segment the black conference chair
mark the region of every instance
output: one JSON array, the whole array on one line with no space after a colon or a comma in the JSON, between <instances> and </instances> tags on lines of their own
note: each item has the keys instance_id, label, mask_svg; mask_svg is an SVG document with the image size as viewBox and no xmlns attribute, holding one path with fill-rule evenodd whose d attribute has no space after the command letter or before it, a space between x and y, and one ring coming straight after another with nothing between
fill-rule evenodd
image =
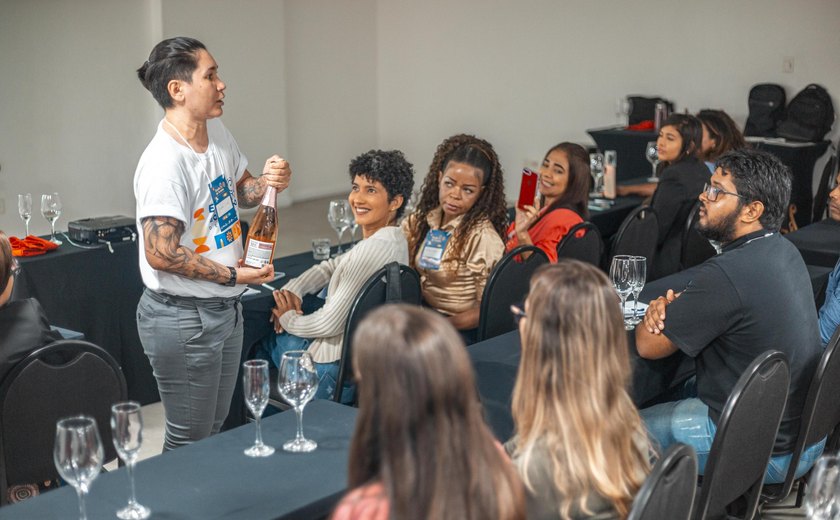
<instances>
[{"instance_id":1,"label":"black conference chair","mask_svg":"<svg viewBox=\"0 0 840 520\"><path fill-rule=\"evenodd\" d=\"M697 469L697 460L693 448L684 444L678 443L671 446L665 455L659 459L637 494L626 520L686 520L690 518L696 489Z\"/></svg>"},{"instance_id":2,"label":"black conference chair","mask_svg":"<svg viewBox=\"0 0 840 520\"><path fill-rule=\"evenodd\" d=\"M558 258L569 258L579 260L600 267L604 249L604 244L598 229L592 222L583 222L571 228L567 234L559 243L557 247L557 252Z\"/></svg>"},{"instance_id":3,"label":"black conference chair","mask_svg":"<svg viewBox=\"0 0 840 520\"><path fill-rule=\"evenodd\" d=\"M352 336L359 323L367 313L377 307L386 303L411 303L419 305L421 301L421 293L419 275L411 268L396 262L392 262L373 274L362 287L351 305L344 331L342 351L336 383L336 387L332 399L337 402L341 402L344 384L351 379L352 373L351 359L352 355ZM273 367L270 371L270 395L269 404L280 409L287 409L288 405L283 400L277 387L277 370Z\"/></svg>"},{"instance_id":4,"label":"black conference chair","mask_svg":"<svg viewBox=\"0 0 840 520\"><path fill-rule=\"evenodd\" d=\"M697 201L693 206L686 221L682 236L680 260L680 266L681 270L697 265L716 255L716 251L706 238L703 237L696 228L701 202Z\"/></svg>"},{"instance_id":5,"label":"black conference chair","mask_svg":"<svg viewBox=\"0 0 840 520\"><path fill-rule=\"evenodd\" d=\"M840 355L837 355L840 342L840 327L835 331L822 355L809 387L801 417L800 428L792 454L791 462L783 484L777 485L765 485L760 500L762 504L777 504L785 499L791 491L795 478L796 462L801 456L805 448L832 434L840 424L840 405L836 399L840 392ZM801 507L805 486L800 482L795 507Z\"/></svg>"},{"instance_id":6,"label":"black conference chair","mask_svg":"<svg viewBox=\"0 0 840 520\"><path fill-rule=\"evenodd\" d=\"M96 345L80 340L60 340L35 350L15 366L0 385L0 503L6 503L8 486L38 482L59 478L53 459L53 451L57 421L62 418L83 414L95 418L102 442L106 463L116 458L110 427L110 407L116 402L127 400L127 389L125 379L119 366L110 354Z\"/></svg>"},{"instance_id":7,"label":"black conference chair","mask_svg":"<svg viewBox=\"0 0 840 520\"><path fill-rule=\"evenodd\" d=\"M613 239L610 254L605 267L609 267L610 260L617 255L625 255L644 256L647 260L647 272L651 274L658 241L658 220L655 211L648 204L635 209L625 218Z\"/></svg>"},{"instance_id":8,"label":"black conference chair","mask_svg":"<svg viewBox=\"0 0 840 520\"><path fill-rule=\"evenodd\" d=\"M767 351L756 358L742 374L726 402L717 425L717 431L709 453L695 513L696 520L727 518L727 508L737 501L746 513L742 518L753 519L756 513L764 478L786 402L790 379L789 366L785 355L778 351Z\"/></svg>"},{"instance_id":9,"label":"black conference chair","mask_svg":"<svg viewBox=\"0 0 840 520\"><path fill-rule=\"evenodd\" d=\"M549 262L548 256L540 248L530 245L517 247L505 255L497 264L491 274L485 286L480 307L480 315L477 333L477 341L482 341L516 329L516 325L510 310L512 304L521 303L528 291L530 278L538 267ZM523 253L530 253L526 259Z\"/></svg>"}]
</instances>

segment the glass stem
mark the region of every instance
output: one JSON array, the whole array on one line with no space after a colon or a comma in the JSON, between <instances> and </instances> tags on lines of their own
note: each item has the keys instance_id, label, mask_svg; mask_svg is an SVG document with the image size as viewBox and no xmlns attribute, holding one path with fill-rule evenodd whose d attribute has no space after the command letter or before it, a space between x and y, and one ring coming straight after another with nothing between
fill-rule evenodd
<instances>
[{"instance_id":1,"label":"glass stem","mask_svg":"<svg viewBox=\"0 0 840 520\"><path fill-rule=\"evenodd\" d=\"M51 240L54 241L55 241L55 233L54 222L56 221L52 221L50 222L51 226Z\"/></svg>"},{"instance_id":2,"label":"glass stem","mask_svg":"<svg viewBox=\"0 0 840 520\"><path fill-rule=\"evenodd\" d=\"M26 232L26 236L29 236L29 220L25 221Z\"/></svg>"},{"instance_id":3,"label":"glass stem","mask_svg":"<svg viewBox=\"0 0 840 520\"><path fill-rule=\"evenodd\" d=\"M297 407L295 410L297 417L297 427L296 442L300 442L304 440L302 423L302 408Z\"/></svg>"},{"instance_id":4,"label":"glass stem","mask_svg":"<svg viewBox=\"0 0 840 520\"><path fill-rule=\"evenodd\" d=\"M340 255L342 252L342 247L341 247L344 230L343 229L337 232L338 238L338 246L336 254L336 256Z\"/></svg>"},{"instance_id":5,"label":"glass stem","mask_svg":"<svg viewBox=\"0 0 840 520\"><path fill-rule=\"evenodd\" d=\"M79 486L77 489L77 493L79 501L79 520L87 520L85 502L85 497L86 491L82 488L85 486Z\"/></svg>"},{"instance_id":6,"label":"glass stem","mask_svg":"<svg viewBox=\"0 0 840 520\"><path fill-rule=\"evenodd\" d=\"M634 292L633 297L634 295L633 306L633 319L634 321L638 318L637 312L638 294Z\"/></svg>"},{"instance_id":7,"label":"glass stem","mask_svg":"<svg viewBox=\"0 0 840 520\"><path fill-rule=\"evenodd\" d=\"M263 442L261 432L261 425L260 421L261 419L260 415L255 415L256 435L255 446L262 446Z\"/></svg>"},{"instance_id":8,"label":"glass stem","mask_svg":"<svg viewBox=\"0 0 840 520\"><path fill-rule=\"evenodd\" d=\"M628 295L623 293L620 295L621 301L622 316L624 316L624 311L627 298Z\"/></svg>"}]
</instances>

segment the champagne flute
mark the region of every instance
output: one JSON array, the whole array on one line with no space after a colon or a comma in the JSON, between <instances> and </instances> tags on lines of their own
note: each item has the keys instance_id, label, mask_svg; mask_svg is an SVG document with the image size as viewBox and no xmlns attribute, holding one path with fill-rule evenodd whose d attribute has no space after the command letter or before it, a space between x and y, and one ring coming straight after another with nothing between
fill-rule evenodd
<instances>
[{"instance_id":1,"label":"champagne flute","mask_svg":"<svg viewBox=\"0 0 840 520\"><path fill-rule=\"evenodd\" d=\"M41 210L42 216L51 224L51 237L50 241L60 246L63 243L55 237L55 224L61 213L62 205L58 193L54 193L52 194L43 194L41 200Z\"/></svg>"},{"instance_id":2,"label":"champagne flute","mask_svg":"<svg viewBox=\"0 0 840 520\"><path fill-rule=\"evenodd\" d=\"M254 445L244 450L244 454L250 457L267 457L275 452L275 448L264 444L262 440L260 420L269 400L269 369L267 360L248 360L243 363L243 387L246 404L254 416L256 425L256 439Z\"/></svg>"},{"instance_id":3,"label":"champagne flute","mask_svg":"<svg viewBox=\"0 0 840 520\"><path fill-rule=\"evenodd\" d=\"M639 324L642 320L638 316L638 297L644 287L646 279L646 273L647 261L645 256L633 256L632 261L634 269L632 292L634 298L633 313L630 323L632 324L632 328Z\"/></svg>"},{"instance_id":4,"label":"champagne flute","mask_svg":"<svg viewBox=\"0 0 840 520\"><path fill-rule=\"evenodd\" d=\"M133 401L129 401L114 404L111 408L111 416L112 440L118 454L125 464L129 481L130 493L127 505L116 512L116 516L122 520L142 520L148 518L151 513L150 509L138 503L136 499L134 469L142 442L142 431L143 427L140 403Z\"/></svg>"},{"instance_id":5,"label":"champagne flute","mask_svg":"<svg viewBox=\"0 0 840 520\"><path fill-rule=\"evenodd\" d=\"M808 519L823 520L834 519L840 517L840 457L836 454L828 454L820 457L815 464L811 478L808 484L808 492L805 503L806 514Z\"/></svg>"},{"instance_id":6,"label":"champagne flute","mask_svg":"<svg viewBox=\"0 0 840 520\"><path fill-rule=\"evenodd\" d=\"M341 243L343 237L343 233L350 227L350 214L351 212L348 201L343 199L329 201L328 218L331 227L338 233L338 249L334 256L338 256L342 254Z\"/></svg>"},{"instance_id":7,"label":"champagne flute","mask_svg":"<svg viewBox=\"0 0 840 520\"><path fill-rule=\"evenodd\" d=\"M350 248L354 245L356 240L355 236L359 226L351 209L350 216L351 239L351 243Z\"/></svg>"},{"instance_id":8,"label":"champagne flute","mask_svg":"<svg viewBox=\"0 0 840 520\"><path fill-rule=\"evenodd\" d=\"M617 255L613 258L610 270L610 278L616 291L621 299L622 316L623 316L627 297L632 292L634 281L634 272L631 255ZM628 327L628 322L625 318L624 322L626 330Z\"/></svg>"},{"instance_id":9,"label":"champagne flute","mask_svg":"<svg viewBox=\"0 0 840 520\"><path fill-rule=\"evenodd\" d=\"M25 194L18 194L18 202L19 216L25 223L26 236L29 236L29 223L31 219L32 207L32 198L30 192Z\"/></svg>"},{"instance_id":10,"label":"champagne flute","mask_svg":"<svg viewBox=\"0 0 840 520\"><path fill-rule=\"evenodd\" d=\"M104 456L103 449L95 420L87 416L77 416L59 420L57 424L54 451L54 462L60 476L77 490L79 502L79 520L86 520L85 496L88 492L90 485L99 473L101 469Z\"/></svg>"},{"instance_id":11,"label":"champagne flute","mask_svg":"<svg viewBox=\"0 0 840 520\"><path fill-rule=\"evenodd\" d=\"M604 162L604 155L598 152L589 154L591 174L594 182L593 187L593 192L589 195L592 197L600 197L603 193Z\"/></svg>"},{"instance_id":12,"label":"champagne flute","mask_svg":"<svg viewBox=\"0 0 840 520\"><path fill-rule=\"evenodd\" d=\"M658 154L657 145L655 141L651 141L646 144L645 152L645 156L647 160L652 166L652 176L647 179L648 182L658 182L657 167L659 163L659 159Z\"/></svg>"},{"instance_id":13,"label":"champagne flute","mask_svg":"<svg viewBox=\"0 0 840 520\"><path fill-rule=\"evenodd\" d=\"M297 416L297 431L295 439L287 442L282 446L284 450L292 452L310 452L317 448L317 444L314 440L305 439L303 435L302 418L303 408L314 396L318 387L318 377L312 359L306 351L298 350L284 353L282 357L279 369L278 385L281 396L294 408Z\"/></svg>"}]
</instances>

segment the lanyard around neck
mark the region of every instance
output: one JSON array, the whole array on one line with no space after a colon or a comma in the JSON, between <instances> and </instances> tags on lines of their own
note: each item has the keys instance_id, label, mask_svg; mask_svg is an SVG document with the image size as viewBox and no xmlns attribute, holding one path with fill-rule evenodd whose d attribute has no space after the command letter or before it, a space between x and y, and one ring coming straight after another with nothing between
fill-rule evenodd
<instances>
[{"instance_id":1,"label":"lanyard around neck","mask_svg":"<svg viewBox=\"0 0 840 520\"><path fill-rule=\"evenodd\" d=\"M208 182L212 182L212 178L207 171L202 158L194 149L187 140L180 132L174 124L164 117L164 122L168 124L175 132L178 136L190 150L194 156L204 175ZM208 152L210 152L212 159L215 163L216 158L215 149L212 142L209 138L209 133L208 135Z\"/></svg>"}]
</instances>

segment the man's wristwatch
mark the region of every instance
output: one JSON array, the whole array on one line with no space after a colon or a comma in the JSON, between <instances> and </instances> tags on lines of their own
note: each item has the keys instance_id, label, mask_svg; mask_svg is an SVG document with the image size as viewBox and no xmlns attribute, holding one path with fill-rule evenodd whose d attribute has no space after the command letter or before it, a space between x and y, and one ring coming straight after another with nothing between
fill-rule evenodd
<instances>
[{"instance_id":1,"label":"man's wristwatch","mask_svg":"<svg viewBox=\"0 0 840 520\"><path fill-rule=\"evenodd\" d=\"M228 287L233 287L236 285L237 279L237 275L236 270L232 267L227 267L230 271L230 277L229 279L226 283L222 284Z\"/></svg>"}]
</instances>

